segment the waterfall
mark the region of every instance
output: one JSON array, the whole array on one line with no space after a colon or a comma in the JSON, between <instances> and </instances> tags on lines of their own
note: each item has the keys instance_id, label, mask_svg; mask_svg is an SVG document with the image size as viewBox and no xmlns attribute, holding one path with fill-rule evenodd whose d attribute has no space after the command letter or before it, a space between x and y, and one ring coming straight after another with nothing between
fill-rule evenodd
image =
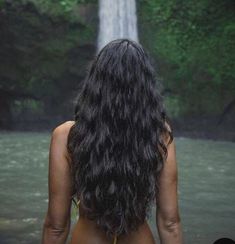
<instances>
[{"instance_id":1,"label":"waterfall","mask_svg":"<svg viewBox=\"0 0 235 244\"><path fill-rule=\"evenodd\" d=\"M137 42L138 42L137 18L136 15L136 4L135 0L99 0L99 31L98 36L97 51L99 51L109 42L115 39L122 38L128 38Z\"/></svg>"}]
</instances>

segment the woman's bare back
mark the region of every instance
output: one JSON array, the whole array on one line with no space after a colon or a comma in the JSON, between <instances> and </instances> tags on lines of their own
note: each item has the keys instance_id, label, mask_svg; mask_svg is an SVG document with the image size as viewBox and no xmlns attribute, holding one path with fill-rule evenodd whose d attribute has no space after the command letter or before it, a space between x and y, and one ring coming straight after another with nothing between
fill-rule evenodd
<instances>
[{"instance_id":1,"label":"woman's bare back","mask_svg":"<svg viewBox=\"0 0 235 244\"><path fill-rule=\"evenodd\" d=\"M53 131L50 144L49 165L49 197L48 208L43 227L42 240L42 244L61 243L65 243L70 229L71 197L73 193L70 163L66 146L69 131L75 121L68 121L58 127ZM168 148L168 156L165 161L164 166L159 179L159 196L157 204L158 209L156 217L158 225L158 231L160 239L170 243L182 244L182 232L178 208L177 195L177 169L174 139ZM83 214L82 205L80 207L79 219L72 231L72 236L70 244L113 244L114 239L106 237L104 231L100 230L94 222L85 218ZM122 236L118 236L117 244L156 244L152 233L146 220L145 223L136 231L128 235Z\"/></svg>"},{"instance_id":2,"label":"woman's bare back","mask_svg":"<svg viewBox=\"0 0 235 244\"><path fill-rule=\"evenodd\" d=\"M108 238L103 231L98 228L95 222L86 218L85 218L83 214L80 214L83 212L81 206L80 207L80 213L79 218L77 222L72 231L72 236L70 244L113 244L114 242L114 238ZM145 223L139 227L138 231L133 232L130 234L126 235L118 236L117 240L117 244L156 244L152 232L146 220Z\"/></svg>"}]
</instances>

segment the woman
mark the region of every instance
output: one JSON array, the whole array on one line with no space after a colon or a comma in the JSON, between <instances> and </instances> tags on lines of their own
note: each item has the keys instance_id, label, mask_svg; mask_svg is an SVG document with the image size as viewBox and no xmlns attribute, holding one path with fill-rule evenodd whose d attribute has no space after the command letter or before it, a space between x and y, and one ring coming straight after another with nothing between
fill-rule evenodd
<instances>
[{"instance_id":1,"label":"woman","mask_svg":"<svg viewBox=\"0 0 235 244\"><path fill-rule=\"evenodd\" d=\"M147 222L152 204L155 203L157 208L156 220L161 243L168 244L182 244L182 235L177 196L177 171L175 145L171 126L163 105L163 100L156 82L154 71L147 53L143 49L141 45L128 39L119 39L111 42L104 47L94 59L78 97L75 109L75 121L67 121L54 129L51 139L49 159L49 202L43 230L43 244L52 243L65 243L70 229L70 214L72 200L76 199L79 204L79 219L72 232L71 244L107 244L111 243L126 244L151 244L155 243L152 233Z\"/></svg>"}]
</instances>

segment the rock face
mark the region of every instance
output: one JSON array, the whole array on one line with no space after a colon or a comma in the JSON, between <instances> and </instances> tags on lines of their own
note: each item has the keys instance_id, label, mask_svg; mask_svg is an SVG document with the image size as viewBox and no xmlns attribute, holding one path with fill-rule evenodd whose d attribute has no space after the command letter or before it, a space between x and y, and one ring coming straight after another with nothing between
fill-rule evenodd
<instances>
[{"instance_id":1,"label":"rock face","mask_svg":"<svg viewBox=\"0 0 235 244\"><path fill-rule=\"evenodd\" d=\"M105 45L109 42L114 39L122 38L126 37L138 42L137 18L136 13L136 4L135 0L114 0L116 1L110 0L99 0L99 24L98 47L98 51Z\"/></svg>"}]
</instances>

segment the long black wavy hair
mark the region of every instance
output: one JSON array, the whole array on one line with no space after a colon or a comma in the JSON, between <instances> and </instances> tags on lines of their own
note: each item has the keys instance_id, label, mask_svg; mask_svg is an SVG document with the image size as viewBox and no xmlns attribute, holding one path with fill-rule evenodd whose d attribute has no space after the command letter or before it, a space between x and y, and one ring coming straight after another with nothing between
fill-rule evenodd
<instances>
[{"instance_id":1,"label":"long black wavy hair","mask_svg":"<svg viewBox=\"0 0 235 244\"><path fill-rule=\"evenodd\" d=\"M86 211L86 217L96 221L97 225L108 235L117 235L126 234L137 229L149 216L151 205L157 197L158 191L158 177L164 163L164 159L167 155L167 149L162 135L167 133L170 137L169 144L173 139L173 131L169 128L170 122L165 110L163 102L163 97L160 93L155 71L148 54L141 45L134 41L125 38L111 41L95 56L89 67L85 80L76 100L75 113L75 124L71 127L68 139L68 150L71 156L73 181L75 190L74 195L80 199L80 203Z\"/></svg>"}]
</instances>

